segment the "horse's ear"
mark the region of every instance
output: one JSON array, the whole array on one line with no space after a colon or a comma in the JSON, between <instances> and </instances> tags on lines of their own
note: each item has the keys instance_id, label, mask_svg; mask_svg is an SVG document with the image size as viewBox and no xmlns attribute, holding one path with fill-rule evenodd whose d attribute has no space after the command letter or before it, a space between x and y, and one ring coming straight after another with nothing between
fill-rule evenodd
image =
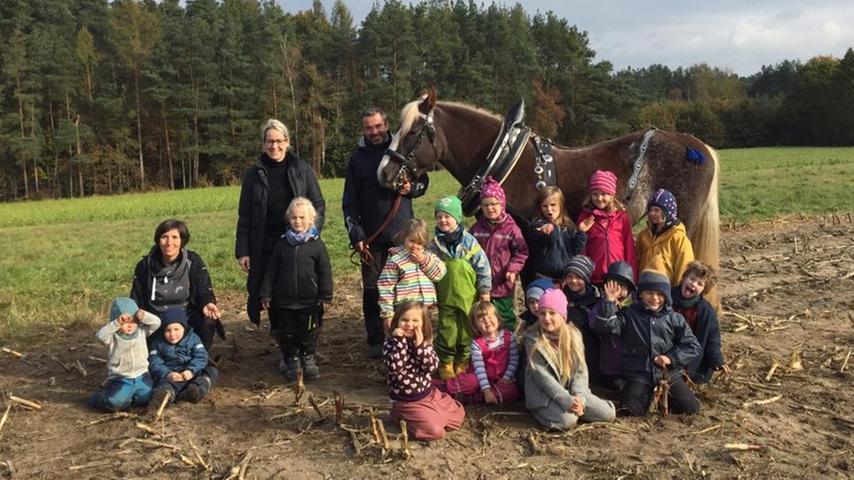
<instances>
[{"instance_id":1,"label":"horse's ear","mask_svg":"<svg viewBox=\"0 0 854 480\"><path fill-rule=\"evenodd\" d=\"M426 114L433 110L436 104L437 96L437 91L434 85L428 89L425 89L422 94L423 98L426 94L426 97L419 105L419 112Z\"/></svg>"}]
</instances>

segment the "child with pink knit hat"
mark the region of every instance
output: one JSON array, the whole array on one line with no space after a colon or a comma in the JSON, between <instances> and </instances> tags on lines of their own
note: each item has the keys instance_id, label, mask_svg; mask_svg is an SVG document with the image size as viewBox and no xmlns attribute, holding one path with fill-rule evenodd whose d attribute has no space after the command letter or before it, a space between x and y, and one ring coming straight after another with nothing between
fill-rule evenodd
<instances>
[{"instance_id":1,"label":"child with pink knit hat","mask_svg":"<svg viewBox=\"0 0 854 480\"><path fill-rule=\"evenodd\" d=\"M476 222L470 230L486 253L490 263L492 282L491 300L502 320L503 327L513 331L516 325L516 316L513 303L517 278L528 257L528 248L521 231L511 216L506 213L506 202L505 193L500 184L491 177L487 177L481 189L481 211Z\"/></svg>"},{"instance_id":2,"label":"child with pink knit hat","mask_svg":"<svg viewBox=\"0 0 854 480\"><path fill-rule=\"evenodd\" d=\"M583 254L593 259L594 267L591 277L592 284L602 287L609 265L618 261L626 261L637 273L637 262L631 222L624 206L617 198L617 177L612 171L598 170L590 178L587 197L578 218L579 224L591 217L595 220L587 233L587 241Z\"/></svg>"}]
</instances>

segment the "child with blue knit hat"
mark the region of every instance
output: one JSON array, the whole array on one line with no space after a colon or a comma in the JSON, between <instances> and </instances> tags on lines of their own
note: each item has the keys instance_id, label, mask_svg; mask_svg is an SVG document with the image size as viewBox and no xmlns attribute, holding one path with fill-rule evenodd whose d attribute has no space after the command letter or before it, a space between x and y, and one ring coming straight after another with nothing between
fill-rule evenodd
<instances>
[{"instance_id":1,"label":"child with blue knit hat","mask_svg":"<svg viewBox=\"0 0 854 480\"><path fill-rule=\"evenodd\" d=\"M695 259L692 244L688 237L685 225L679 220L676 199L672 193L664 189L658 189L650 198L647 204L648 227L639 234L637 240L638 266L640 270L650 269L658 271L666 275L670 283L674 285L679 283L688 264Z\"/></svg>"},{"instance_id":2,"label":"child with blue knit hat","mask_svg":"<svg viewBox=\"0 0 854 480\"><path fill-rule=\"evenodd\" d=\"M209 392L219 378L219 374L216 368L208 365L208 354L200 338L188 327L185 309L179 308L168 310L162 314L163 336L154 340L149 353L150 370L156 385L152 396L151 407L157 407L168 397L167 404L176 400L197 403Z\"/></svg>"},{"instance_id":3,"label":"child with blue knit hat","mask_svg":"<svg viewBox=\"0 0 854 480\"><path fill-rule=\"evenodd\" d=\"M669 381L668 401L671 411L676 413L695 414L699 409L699 401L683 379L683 372L700 353L700 345L682 315L673 311L670 282L664 274L651 270L644 270L639 277L637 288L636 302L630 306L619 310L616 302L622 289L615 280L606 281L604 288L604 297L595 325L598 332L620 336L622 343L621 361L623 378L626 383L623 389L623 403L630 413L635 416L645 415L652 400L654 389L663 378Z\"/></svg>"},{"instance_id":4,"label":"child with blue knit hat","mask_svg":"<svg viewBox=\"0 0 854 480\"><path fill-rule=\"evenodd\" d=\"M463 218L461 202L456 196L445 196L437 202L434 209L436 224L435 236L429 248L446 264L446 275L437 283L438 315L438 330L434 347L440 359L438 374L441 380L448 380L468 369L470 356L470 347L473 333L469 324L468 317L472 307L477 300L487 302L491 300L492 281L489 260L475 237L466 230L461 223Z\"/></svg>"},{"instance_id":5,"label":"child with blue knit hat","mask_svg":"<svg viewBox=\"0 0 854 480\"><path fill-rule=\"evenodd\" d=\"M550 279L543 277L536 279L529 284L525 292L525 301L526 309L519 317L523 322L524 328L533 324L537 321L537 312L540 298L547 290L556 288L554 282Z\"/></svg>"},{"instance_id":6,"label":"child with blue knit hat","mask_svg":"<svg viewBox=\"0 0 854 480\"><path fill-rule=\"evenodd\" d=\"M93 408L110 412L125 410L133 406L146 406L152 396L152 379L148 372L149 364L148 360L146 338L159 328L161 321L157 316L139 309L137 305L131 298L120 297L113 300L110 310L110 321L96 332L96 338L108 347L107 378L103 388L89 399L89 405Z\"/></svg>"}]
</instances>

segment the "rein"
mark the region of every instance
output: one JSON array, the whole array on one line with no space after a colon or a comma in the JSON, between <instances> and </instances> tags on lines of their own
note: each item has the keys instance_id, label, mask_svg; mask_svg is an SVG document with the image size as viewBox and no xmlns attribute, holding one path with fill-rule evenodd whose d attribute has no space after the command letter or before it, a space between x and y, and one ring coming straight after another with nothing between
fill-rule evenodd
<instances>
[{"instance_id":1,"label":"rein","mask_svg":"<svg viewBox=\"0 0 854 480\"><path fill-rule=\"evenodd\" d=\"M401 204L402 195L398 194L396 197L392 206L383 222L377 230L364 241L364 246L361 251L354 249L350 255L350 262L354 265L359 265L363 264L372 266L373 264L374 257L370 251L370 244L374 242L382 232L386 229L398 212ZM357 262L354 258L357 252L361 260Z\"/></svg>"}]
</instances>

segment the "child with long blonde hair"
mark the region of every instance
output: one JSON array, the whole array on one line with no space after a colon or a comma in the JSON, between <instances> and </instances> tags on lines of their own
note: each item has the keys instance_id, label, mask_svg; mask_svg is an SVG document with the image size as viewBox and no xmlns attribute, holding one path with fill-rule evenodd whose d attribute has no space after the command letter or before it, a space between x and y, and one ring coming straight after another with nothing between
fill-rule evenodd
<instances>
[{"instance_id":1,"label":"child with long blonde hair","mask_svg":"<svg viewBox=\"0 0 854 480\"><path fill-rule=\"evenodd\" d=\"M546 277L554 279L563 278L564 268L572 257L582 253L587 241L587 232L593 224L593 219L589 218L576 227L566 212L565 198L563 193L558 187L548 186L539 191L538 202L541 216L534 220L528 229L529 249L530 256L527 268L532 275L527 278L526 286L535 277Z\"/></svg>"},{"instance_id":2,"label":"child with long blonde hair","mask_svg":"<svg viewBox=\"0 0 854 480\"><path fill-rule=\"evenodd\" d=\"M600 286L604 284L604 276L612 263L625 260L635 272L637 268L636 254L631 222L624 206L617 198L617 177L613 172L598 170L590 178L587 197L578 218L578 223L584 223L589 217L593 219L592 227L587 231L587 242L584 249L584 255L589 256L595 265L591 277L591 283Z\"/></svg>"},{"instance_id":3,"label":"child with long blonde hair","mask_svg":"<svg viewBox=\"0 0 854 480\"><path fill-rule=\"evenodd\" d=\"M422 301L428 308L437 304L436 289L434 283L440 281L446 274L445 264L432 252L427 250L429 239L425 221L418 219L410 219L395 239L399 246L390 248L388 259L378 278L379 304L385 332L390 332L390 323L396 306L411 301Z\"/></svg>"},{"instance_id":4,"label":"child with long blonde hair","mask_svg":"<svg viewBox=\"0 0 854 480\"><path fill-rule=\"evenodd\" d=\"M575 326L567 322L567 299L561 290L552 289L546 291L540 299L538 311L538 323L526 332L525 345L528 357L524 383L526 402L526 407L540 424L549 429L566 430L575 425L579 419L588 422L615 420L615 408L613 403L601 399L592 393L588 384L588 371L584 355L584 347L580 333Z\"/></svg>"},{"instance_id":5,"label":"child with long blonde hair","mask_svg":"<svg viewBox=\"0 0 854 480\"><path fill-rule=\"evenodd\" d=\"M472 404L485 403L490 404L509 403L517 399L519 394L515 379L519 363L519 351L515 336L511 330L503 327L502 320L496 307L490 302L478 302L473 307L469 317L475 337L471 344L471 365L467 371L458 375L454 378L443 382L434 382L442 390L458 396L464 404Z\"/></svg>"},{"instance_id":6,"label":"child with long blonde hair","mask_svg":"<svg viewBox=\"0 0 854 480\"><path fill-rule=\"evenodd\" d=\"M461 404L445 393L437 389L432 383L431 373L437 368L439 361L432 345L433 331L427 307L421 302L406 302L397 307L391 322L391 334L383 344L384 361L387 372L387 382L389 395L392 401L391 417L395 420L404 419L407 423L408 433L418 440L434 440L444 437L446 429L454 430L459 428L463 423L465 412Z\"/></svg>"}]
</instances>

